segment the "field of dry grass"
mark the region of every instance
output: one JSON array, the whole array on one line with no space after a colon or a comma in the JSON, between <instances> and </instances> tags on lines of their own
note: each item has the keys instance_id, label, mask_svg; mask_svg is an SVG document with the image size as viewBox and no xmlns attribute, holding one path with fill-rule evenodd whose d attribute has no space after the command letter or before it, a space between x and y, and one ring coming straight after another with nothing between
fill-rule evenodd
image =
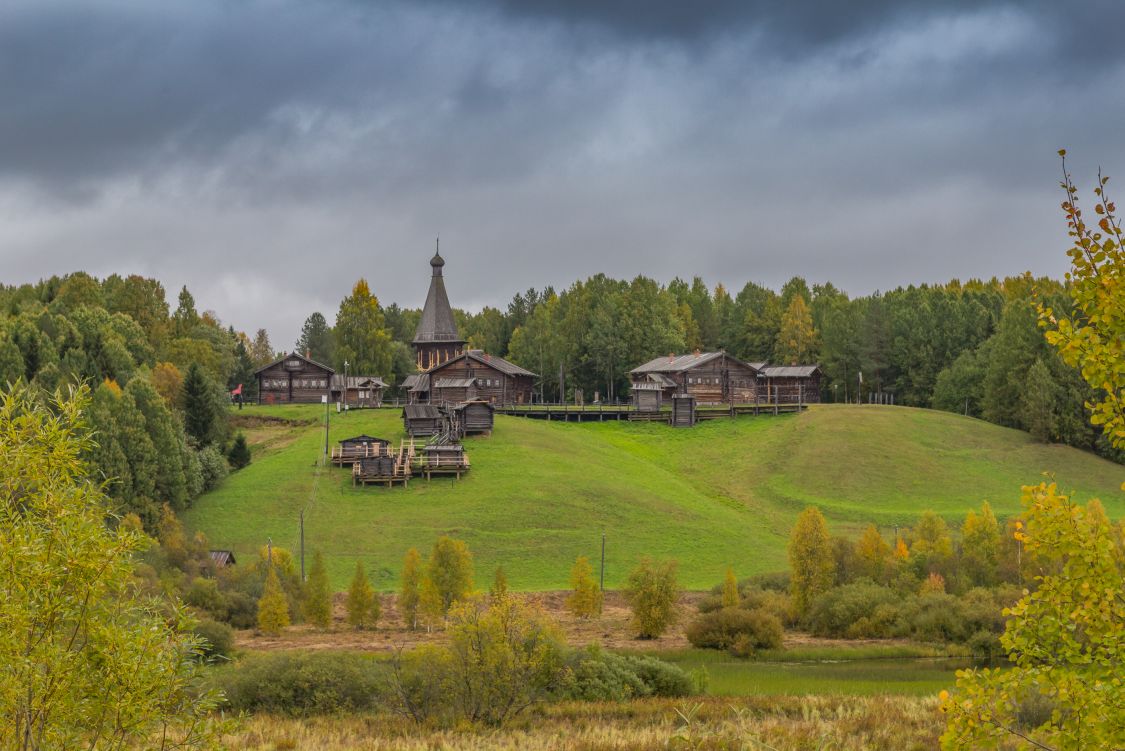
<instances>
[{"instance_id":1,"label":"field of dry grass","mask_svg":"<svg viewBox=\"0 0 1125 751\"><path fill-rule=\"evenodd\" d=\"M569 703L539 706L502 729L459 728L454 730L422 729L403 718L383 715L356 715L299 719L260 715L249 718L227 740L230 747L255 751L311 750L334 751L543 751L558 749L578 751L649 751L653 749L690 749L700 751L809 751L910 751L935 748L944 723L935 698L822 696L807 697L652 699L621 703Z\"/></svg>"}]
</instances>

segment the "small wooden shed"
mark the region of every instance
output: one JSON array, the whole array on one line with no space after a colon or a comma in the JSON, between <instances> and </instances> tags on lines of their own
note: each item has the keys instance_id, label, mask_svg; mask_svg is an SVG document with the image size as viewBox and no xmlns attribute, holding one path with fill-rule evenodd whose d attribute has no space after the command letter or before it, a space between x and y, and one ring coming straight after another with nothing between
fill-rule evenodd
<instances>
[{"instance_id":1,"label":"small wooden shed","mask_svg":"<svg viewBox=\"0 0 1125 751\"><path fill-rule=\"evenodd\" d=\"M692 394L677 394L672 397L672 414L671 425L674 427L693 427L696 421L695 398Z\"/></svg>"},{"instance_id":2,"label":"small wooden shed","mask_svg":"<svg viewBox=\"0 0 1125 751\"><path fill-rule=\"evenodd\" d=\"M493 428L495 407L488 402L481 400L474 400L461 405L456 409L459 413L459 424L463 434L490 434Z\"/></svg>"},{"instance_id":3,"label":"small wooden shed","mask_svg":"<svg viewBox=\"0 0 1125 751\"><path fill-rule=\"evenodd\" d=\"M386 456L390 454L390 441L363 434L339 441L339 445L333 448L331 459L333 464L340 466L351 464L361 459L379 456Z\"/></svg>"},{"instance_id":4,"label":"small wooden shed","mask_svg":"<svg viewBox=\"0 0 1125 751\"><path fill-rule=\"evenodd\" d=\"M405 432L412 437L425 436L434 436L439 434L443 431L445 419L438 407L428 404L409 404L404 407L402 413Z\"/></svg>"},{"instance_id":5,"label":"small wooden shed","mask_svg":"<svg viewBox=\"0 0 1125 751\"><path fill-rule=\"evenodd\" d=\"M641 412L659 412L662 405L663 388L661 384L650 381L639 381L632 384L632 392L634 407Z\"/></svg>"}]
</instances>

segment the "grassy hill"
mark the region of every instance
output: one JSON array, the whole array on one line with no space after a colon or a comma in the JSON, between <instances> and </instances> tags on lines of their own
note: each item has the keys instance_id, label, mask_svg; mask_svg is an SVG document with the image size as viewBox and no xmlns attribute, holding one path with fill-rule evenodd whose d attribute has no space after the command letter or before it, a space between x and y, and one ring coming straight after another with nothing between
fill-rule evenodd
<instances>
[{"instance_id":1,"label":"grassy hill","mask_svg":"<svg viewBox=\"0 0 1125 751\"><path fill-rule=\"evenodd\" d=\"M503 565L513 587L530 590L565 588L574 557L586 554L596 566L602 532L607 536L607 586L618 586L641 554L678 559L684 585L699 589L717 583L728 563L741 575L784 568L786 538L795 515L809 503L822 508L836 532L854 533L869 522L880 524L890 539L892 524L910 525L920 511L931 508L957 524L968 509L987 499L1000 516L1019 511L1019 485L1038 482L1045 471L1083 500L1099 496L1113 517L1125 516L1125 468L1069 447L1037 444L1024 433L947 413L905 408L824 405L801 415L715 420L687 430L640 423L564 424L498 416L494 435L466 441L473 468L467 480L414 480L408 488L351 488L350 471L316 466L324 444L323 411L319 406L254 407L238 414L254 450L254 463L199 500L186 516L189 527L206 533L212 544L249 556L268 539L297 552L299 509L306 507L306 551L323 551L335 586L343 590L358 558L367 562L380 588L394 589L404 551L413 545L425 553L439 533L465 538L475 553L478 584L487 584L496 565ZM398 410L355 411L343 418L332 414L330 441L365 432L397 441L403 435Z\"/></svg>"}]
</instances>

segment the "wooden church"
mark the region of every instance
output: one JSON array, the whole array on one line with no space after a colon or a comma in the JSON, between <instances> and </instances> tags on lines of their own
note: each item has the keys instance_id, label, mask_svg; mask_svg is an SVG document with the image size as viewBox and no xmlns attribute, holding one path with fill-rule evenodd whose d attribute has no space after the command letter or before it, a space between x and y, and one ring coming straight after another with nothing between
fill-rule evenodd
<instances>
[{"instance_id":1,"label":"wooden church","mask_svg":"<svg viewBox=\"0 0 1125 751\"><path fill-rule=\"evenodd\" d=\"M407 377L402 384L409 404L457 405L472 401L504 404L531 402L535 374L498 356L488 354L480 350L468 350L458 330L444 282L443 271L445 262L438 251L429 262L432 270L429 290L412 344L419 373Z\"/></svg>"}]
</instances>

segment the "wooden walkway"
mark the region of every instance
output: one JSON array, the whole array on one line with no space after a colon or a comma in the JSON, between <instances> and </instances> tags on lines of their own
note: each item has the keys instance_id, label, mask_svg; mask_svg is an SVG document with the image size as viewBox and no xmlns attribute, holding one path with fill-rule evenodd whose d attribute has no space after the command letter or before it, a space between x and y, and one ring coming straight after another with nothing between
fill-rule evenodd
<instances>
[{"instance_id":1,"label":"wooden walkway","mask_svg":"<svg viewBox=\"0 0 1125 751\"><path fill-rule=\"evenodd\" d=\"M496 406L496 413L501 414L549 421L580 422L628 421L669 423L671 419L671 409L656 411L642 411L631 405L510 404ZM747 415L756 415L794 413L805 410L810 406L806 403L774 402L696 405L696 420L706 420Z\"/></svg>"}]
</instances>

